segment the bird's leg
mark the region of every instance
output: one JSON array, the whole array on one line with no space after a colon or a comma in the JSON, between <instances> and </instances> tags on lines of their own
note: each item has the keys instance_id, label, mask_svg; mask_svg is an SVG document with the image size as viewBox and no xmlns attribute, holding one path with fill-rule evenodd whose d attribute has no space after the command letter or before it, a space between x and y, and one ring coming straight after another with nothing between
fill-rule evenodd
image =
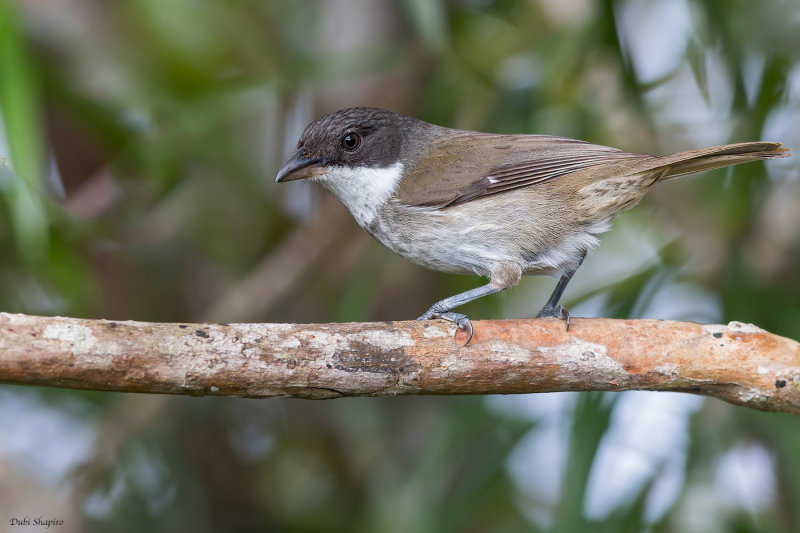
<instances>
[{"instance_id":1,"label":"bird's leg","mask_svg":"<svg viewBox=\"0 0 800 533\"><path fill-rule=\"evenodd\" d=\"M564 273L560 278L553 292L541 311L537 314L537 318L547 318L552 317L562 319L566 321L566 329L569 330L570 316L568 312L559 302L568 284L577 270L581 266L586 254L585 250L579 260L577 266L573 269Z\"/></svg>"},{"instance_id":2,"label":"bird's leg","mask_svg":"<svg viewBox=\"0 0 800 533\"><path fill-rule=\"evenodd\" d=\"M495 287L490 283L455 295L444 299L435 303L421 316L416 320L427 320L437 318L441 318L453 322L466 331L468 335L465 345L469 343L473 335L473 329L469 318L464 314L451 312L452 309L481 297L498 292L502 289Z\"/></svg>"}]
</instances>

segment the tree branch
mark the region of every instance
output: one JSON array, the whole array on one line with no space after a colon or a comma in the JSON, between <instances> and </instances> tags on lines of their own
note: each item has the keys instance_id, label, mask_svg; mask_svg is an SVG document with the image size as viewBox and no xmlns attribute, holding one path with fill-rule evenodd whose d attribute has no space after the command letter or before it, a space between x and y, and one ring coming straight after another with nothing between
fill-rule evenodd
<instances>
[{"instance_id":1,"label":"tree branch","mask_svg":"<svg viewBox=\"0 0 800 533\"><path fill-rule=\"evenodd\" d=\"M376 396L410 394L471 394L601 390L614 391L638 389L691 392L762 410L800 414L800 343L734 321L726 326L651 320L573 319L567 332L562 321L544 320L474 321L475 337L464 347L465 335L443 321L324 324L189 324L122 322L0 313L0 382L111 391L259 397L284 396L321 399L348 396Z\"/></svg>"}]
</instances>

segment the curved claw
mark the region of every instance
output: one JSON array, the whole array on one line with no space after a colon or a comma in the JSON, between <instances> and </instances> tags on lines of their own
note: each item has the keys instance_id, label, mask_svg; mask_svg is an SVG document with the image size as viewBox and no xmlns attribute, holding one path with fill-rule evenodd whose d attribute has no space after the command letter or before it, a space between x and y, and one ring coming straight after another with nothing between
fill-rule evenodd
<instances>
[{"instance_id":1,"label":"curved claw","mask_svg":"<svg viewBox=\"0 0 800 533\"><path fill-rule=\"evenodd\" d=\"M537 314L536 318L557 318L566 321L566 330L569 331L570 319L570 314L564 307L560 305L554 306L546 306Z\"/></svg>"},{"instance_id":2,"label":"curved claw","mask_svg":"<svg viewBox=\"0 0 800 533\"><path fill-rule=\"evenodd\" d=\"M469 343L473 336L473 328L471 322L467 316L463 314L459 313L449 312L445 312L447 313L442 313L441 318L454 322L459 328L465 330L468 336L466 341L463 346L465 346Z\"/></svg>"},{"instance_id":3,"label":"curved claw","mask_svg":"<svg viewBox=\"0 0 800 533\"><path fill-rule=\"evenodd\" d=\"M449 312L441 312L441 313L429 310L425 313L416 319L419 320L426 320L440 318L454 323L461 329L465 330L468 336L464 346L465 346L469 343L473 336L473 328L471 322L467 316L461 313Z\"/></svg>"}]
</instances>

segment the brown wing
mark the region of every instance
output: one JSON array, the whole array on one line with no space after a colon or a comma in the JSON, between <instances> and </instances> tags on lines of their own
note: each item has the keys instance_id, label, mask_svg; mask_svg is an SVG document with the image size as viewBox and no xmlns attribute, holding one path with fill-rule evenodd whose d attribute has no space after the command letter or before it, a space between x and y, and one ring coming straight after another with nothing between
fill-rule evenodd
<instances>
[{"instance_id":1,"label":"brown wing","mask_svg":"<svg viewBox=\"0 0 800 533\"><path fill-rule=\"evenodd\" d=\"M397 199L406 205L442 208L467 202L474 199L518 188L543 183L587 167L624 159L648 157L642 155L626 153L616 149L571 139L541 135L497 135L468 132L460 132L437 138L431 144L430 154L405 177L397 193Z\"/></svg>"}]
</instances>

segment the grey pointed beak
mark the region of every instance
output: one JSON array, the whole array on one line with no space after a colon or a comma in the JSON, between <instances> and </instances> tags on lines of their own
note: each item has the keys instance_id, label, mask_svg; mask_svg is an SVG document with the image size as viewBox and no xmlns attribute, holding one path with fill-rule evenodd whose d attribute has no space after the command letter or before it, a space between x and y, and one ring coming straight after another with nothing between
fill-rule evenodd
<instances>
[{"instance_id":1,"label":"grey pointed beak","mask_svg":"<svg viewBox=\"0 0 800 533\"><path fill-rule=\"evenodd\" d=\"M279 171L275 179L276 183L286 182L291 181L308 178L314 176L325 174L329 169L325 160L316 158L308 158L303 155L302 150L297 150L287 161Z\"/></svg>"}]
</instances>

